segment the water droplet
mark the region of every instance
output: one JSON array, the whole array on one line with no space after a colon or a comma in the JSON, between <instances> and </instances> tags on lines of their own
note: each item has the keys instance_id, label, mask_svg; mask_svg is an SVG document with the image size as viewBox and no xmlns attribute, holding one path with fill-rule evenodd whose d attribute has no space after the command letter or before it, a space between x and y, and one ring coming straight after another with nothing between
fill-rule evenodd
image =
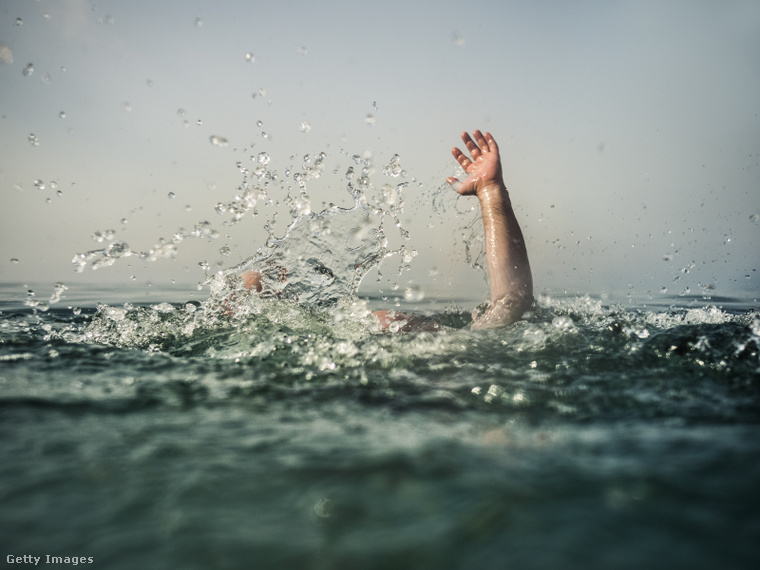
<instances>
[{"instance_id":1,"label":"water droplet","mask_svg":"<svg viewBox=\"0 0 760 570\"><path fill-rule=\"evenodd\" d=\"M101 243L105 241L112 241L115 236L115 231L111 229L102 232L98 231L94 232L91 237L95 242Z\"/></svg>"},{"instance_id":2,"label":"water droplet","mask_svg":"<svg viewBox=\"0 0 760 570\"><path fill-rule=\"evenodd\" d=\"M295 50L297 54L302 55L306 55L307 53L307 48L303 46L296 46Z\"/></svg>"},{"instance_id":3,"label":"water droplet","mask_svg":"<svg viewBox=\"0 0 760 570\"><path fill-rule=\"evenodd\" d=\"M23 21L20 17L16 19L16 26L21 26L23 25Z\"/></svg>"},{"instance_id":4,"label":"water droplet","mask_svg":"<svg viewBox=\"0 0 760 570\"><path fill-rule=\"evenodd\" d=\"M9 64L13 63L13 57L12 50L8 47L0 44L0 63L4 63Z\"/></svg>"},{"instance_id":5,"label":"water droplet","mask_svg":"<svg viewBox=\"0 0 760 570\"><path fill-rule=\"evenodd\" d=\"M266 152L262 152L258 154L257 160L258 162L263 165L268 164L270 161L270 157Z\"/></svg>"},{"instance_id":6,"label":"water droplet","mask_svg":"<svg viewBox=\"0 0 760 570\"><path fill-rule=\"evenodd\" d=\"M40 303L35 298L35 293L33 290L29 289L27 292L27 297L25 301L24 300L24 305L35 308L38 307Z\"/></svg>"},{"instance_id":7,"label":"water droplet","mask_svg":"<svg viewBox=\"0 0 760 570\"><path fill-rule=\"evenodd\" d=\"M265 132L261 132L261 134L262 138L267 139L269 138L269 135Z\"/></svg>"},{"instance_id":8,"label":"water droplet","mask_svg":"<svg viewBox=\"0 0 760 570\"><path fill-rule=\"evenodd\" d=\"M210 137L210 142L214 145L220 147L225 147L228 145L228 141L226 138L217 136L216 137L215 135Z\"/></svg>"},{"instance_id":9,"label":"water droplet","mask_svg":"<svg viewBox=\"0 0 760 570\"><path fill-rule=\"evenodd\" d=\"M406 288L404 297L406 302L418 302L424 299L425 293L419 285L412 285Z\"/></svg>"},{"instance_id":10,"label":"water droplet","mask_svg":"<svg viewBox=\"0 0 760 570\"><path fill-rule=\"evenodd\" d=\"M36 135L32 133L28 136L28 140L32 146L39 146L39 141Z\"/></svg>"},{"instance_id":11,"label":"water droplet","mask_svg":"<svg viewBox=\"0 0 760 570\"><path fill-rule=\"evenodd\" d=\"M302 121L300 127L301 132L307 133L311 130L311 126L309 122L307 121Z\"/></svg>"},{"instance_id":12,"label":"water droplet","mask_svg":"<svg viewBox=\"0 0 760 570\"><path fill-rule=\"evenodd\" d=\"M367 114L364 119L364 121L367 125L374 126L376 122L376 118L371 114Z\"/></svg>"},{"instance_id":13,"label":"water droplet","mask_svg":"<svg viewBox=\"0 0 760 570\"><path fill-rule=\"evenodd\" d=\"M48 74L50 73L46 73L42 75L40 79L42 83L50 83L51 79L51 76Z\"/></svg>"},{"instance_id":14,"label":"water droplet","mask_svg":"<svg viewBox=\"0 0 760 570\"><path fill-rule=\"evenodd\" d=\"M149 80L146 80L146 84L148 87L152 87L154 84L154 83L151 79L147 79Z\"/></svg>"},{"instance_id":15,"label":"water droplet","mask_svg":"<svg viewBox=\"0 0 760 570\"><path fill-rule=\"evenodd\" d=\"M174 312L175 310L174 306L167 302L162 302L162 303L151 305L150 308L159 313L165 313L165 314Z\"/></svg>"},{"instance_id":16,"label":"water droplet","mask_svg":"<svg viewBox=\"0 0 760 570\"><path fill-rule=\"evenodd\" d=\"M52 305L59 302L62 298L65 292L69 287L60 282L57 282L54 287L54 289L48 302Z\"/></svg>"},{"instance_id":17,"label":"water droplet","mask_svg":"<svg viewBox=\"0 0 760 570\"><path fill-rule=\"evenodd\" d=\"M34 185L37 189L42 190L44 190L46 187L45 183L42 180L38 179L34 181Z\"/></svg>"},{"instance_id":18,"label":"water droplet","mask_svg":"<svg viewBox=\"0 0 760 570\"><path fill-rule=\"evenodd\" d=\"M202 125L202 120L200 119L199 118L196 122L197 125L200 126Z\"/></svg>"},{"instance_id":19,"label":"water droplet","mask_svg":"<svg viewBox=\"0 0 760 570\"><path fill-rule=\"evenodd\" d=\"M183 117L184 116L186 112L184 108L179 108L177 111L177 115L181 117Z\"/></svg>"},{"instance_id":20,"label":"water droplet","mask_svg":"<svg viewBox=\"0 0 760 570\"><path fill-rule=\"evenodd\" d=\"M66 117L66 113L64 111L60 111L62 112L59 112L59 118L61 119L65 119Z\"/></svg>"},{"instance_id":21,"label":"water droplet","mask_svg":"<svg viewBox=\"0 0 760 570\"><path fill-rule=\"evenodd\" d=\"M460 47L464 45L465 41L463 37L459 34L455 32L453 35L453 42L455 46Z\"/></svg>"},{"instance_id":22,"label":"water droplet","mask_svg":"<svg viewBox=\"0 0 760 570\"><path fill-rule=\"evenodd\" d=\"M34 64L30 63L26 65L22 71L22 74L27 77L32 75L34 71Z\"/></svg>"},{"instance_id":23,"label":"water droplet","mask_svg":"<svg viewBox=\"0 0 760 570\"><path fill-rule=\"evenodd\" d=\"M305 195L301 195L300 197L294 200L291 205L291 214L293 217L306 216L311 213L311 206L309 198Z\"/></svg>"},{"instance_id":24,"label":"water droplet","mask_svg":"<svg viewBox=\"0 0 760 570\"><path fill-rule=\"evenodd\" d=\"M203 26L203 22L201 18L199 18L199 17L195 19L195 26L197 27L201 27Z\"/></svg>"},{"instance_id":25,"label":"water droplet","mask_svg":"<svg viewBox=\"0 0 760 570\"><path fill-rule=\"evenodd\" d=\"M249 62L253 62L255 61L255 57L253 53L248 52L248 53L245 54L245 60Z\"/></svg>"},{"instance_id":26,"label":"water droplet","mask_svg":"<svg viewBox=\"0 0 760 570\"><path fill-rule=\"evenodd\" d=\"M754 222L755 223L760 223L760 215L759 213L755 213L749 217L750 221Z\"/></svg>"},{"instance_id":27,"label":"water droplet","mask_svg":"<svg viewBox=\"0 0 760 570\"><path fill-rule=\"evenodd\" d=\"M19 263L19 259L17 258L11 258L10 261L11 263L15 264Z\"/></svg>"},{"instance_id":28,"label":"water droplet","mask_svg":"<svg viewBox=\"0 0 760 570\"><path fill-rule=\"evenodd\" d=\"M123 110L127 111L125 112L130 112L132 111L132 107L130 103L128 102L123 102L122 105Z\"/></svg>"},{"instance_id":29,"label":"water droplet","mask_svg":"<svg viewBox=\"0 0 760 570\"><path fill-rule=\"evenodd\" d=\"M259 120L256 122L256 126L260 128L263 126L263 121Z\"/></svg>"},{"instance_id":30,"label":"water droplet","mask_svg":"<svg viewBox=\"0 0 760 570\"><path fill-rule=\"evenodd\" d=\"M663 287L665 286L661 287L660 292L662 294L666 294L668 291L667 287Z\"/></svg>"},{"instance_id":31,"label":"water droplet","mask_svg":"<svg viewBox=\"0 0 760 570\"><path fill-rule=\"evenodd\" d=\"M223 255L224 256L228 256L231 254L231 250L230 247L225 245L219 249L219 253Z\"/></svg>"},{"instance_id":32,"label":"water droplet","mask_svg":"<svg viewBox=\"0 0 760 570\"><path fill-rule=\"evenodd\" d=\"M169 199L173 199L175 198L175 194L173 192L169 192L167 196L168 196Z\"/></svg>"},{"instance_id":33,"label":"water droplet","mask_svg":"<svg viewBox=\"0 0 760 570\"><path fill-rule=\"evenodd\" d=\"M398 154L394 154L390 160L388 164L383 167L383 174L387 176L396 177L400 176L402 169L400 165L400 158Z\"/></svg>"}]
</instances>

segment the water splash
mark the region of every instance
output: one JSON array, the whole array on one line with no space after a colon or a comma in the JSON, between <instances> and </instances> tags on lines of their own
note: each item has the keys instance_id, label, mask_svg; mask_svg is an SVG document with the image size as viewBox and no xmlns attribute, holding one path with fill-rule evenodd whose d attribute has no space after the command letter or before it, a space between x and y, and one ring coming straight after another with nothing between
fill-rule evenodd
<instances>
[{"instance_id":1,"label":"water splash","mask_svg":"<svg viewBox=\"0 0 760 570\"><path fill-rule=\"evenodd\" d=\"M408 183L403 180L390 184L375 179L380 173L384 179L406 178L398 155L393 155L379 174L373 167L371 154L353 155L346 176L348 180L345 189L353 200L353 206L345 208L332 204L314 212L309 190L310 182L324 177L327 154L323 152L304 155L299 169L288 168L284 179L279 176L268 152L263 151L250 156L256 167L250 170L237 162L244 179L232 201L216 203L215 211L224 218L223 225L236 224L246 219L260 219L269 235L264 244L253 257L226 271L211 274L212 262L203 260L199 265L206 275L204 286L210 290L210 300L206 305L209 314L247 312L250 299L239 291L241 274L247 271L260 272L265 297L287 300L305 306L333 306L345 299L355 298L359 285L366 274L385 259L396 255L399 259L399 274L408 269L417 252L406 243L410 236L401 223L404 202L403 195ZM72 261L75 271L82 272L85 268L100 269L112 265L120 259L135 256L147 262L175 257L182 242L190 238L219 238L221 234L209 221L198 222L190 232L180 228L168 239L162 238L148 251L133 250L126 242L117 239L116 231L94 232L93 240L109 243L104 247L75 255ZM278 235L275 221L284 206L291 219L282 233ZM222 259L231 255L230 243L216 247ZM261 205L271 211L270 218L261 220ZM356 178L348 173L359 167ZM339 177L340 167L331 172ZM389 237L388 228L394 230Z\"/></svg>"},{"instance_id":2,"label":"water splash","mask_svg":"<svg viewBox=\"0 0 760 570\"><path fill-rule=\"evenodd\" d=\"M48 303L51 305L60 302L63 297L65 292L69 288L64 284L59 282L55 284L53 292L50 297Z\"/></svg>"},{"instance_id":3,"label":"water splash","mask_svg":"<svg viewBox=\"0 0 760 570\"><path fill-rule=\"evenodd\" d=\"M84 253L76 254L72 260L72 263L76 272L82 272L88 264L94 270L113 265L119 258L131 256L135 254L124 241L115 241L105 248L98 250L94 250Z\"/></svg>"}]
</instances>

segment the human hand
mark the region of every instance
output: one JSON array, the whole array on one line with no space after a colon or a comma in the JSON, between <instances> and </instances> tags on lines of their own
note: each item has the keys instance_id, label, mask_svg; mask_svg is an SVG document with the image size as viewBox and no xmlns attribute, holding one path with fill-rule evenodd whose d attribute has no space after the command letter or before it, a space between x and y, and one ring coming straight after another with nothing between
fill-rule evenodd
<instances>
[{"instance_id":1,"label":"human hand","mask_svg":"<svg viewBox=\"0 0 760 570\"><path fill-rule=\"evenodd\" d=\"M489 189L496 189L500 190L504 188L501 165L498 146L490 133L486 132L485 135L478 130L474 130L472 138L466 131L461 137L471 158L467 157L460 149L455 147L452 151L453 156L468 175L463 182L454 177L447 178L447 182L451 185L453 189L461 195L475 195L482 198Z\"/></svg>"}]
</instances>

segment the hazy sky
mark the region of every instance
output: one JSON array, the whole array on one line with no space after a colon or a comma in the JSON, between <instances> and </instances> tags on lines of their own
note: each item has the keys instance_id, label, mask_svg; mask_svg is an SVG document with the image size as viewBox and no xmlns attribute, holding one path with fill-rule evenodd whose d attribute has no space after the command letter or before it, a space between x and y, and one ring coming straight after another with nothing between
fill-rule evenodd
<instances>
[{"instance_id":1,"label":"hazy sky","mask_svg":"<svg viewBox=\"0 0 760 570\"><path fill-rule=\"evenodd\" d=\"M412 271L396 277L393 259L385 272L405 287L410 279L432 294L463 290L488 292L483 278L466 266L463 230L477 215L473 199L459 198L442 183L456 167L449 153L462 130L490 130L502 148L507 184L527 241L537 290L592 292L612 291L699 293L709 284L717 294L760 290L760 1L613 2L407 1L156 1L0 0L0 189L2 193L0 270L3 282L75 283L123 280L194 283L205 278L198 261L231 266L254 252L264 238L265 214L229 227L213 207L233 199L244 177L237 164L253 169L250 157L266 151L280 178L303 167L303 155L326 152L324 176L307 184L314 210L326 201L350 205L344 174L354 154L372 156L374 185L387 182L379 171L397 153L407 174L403 225L411 232L409 247L418 250ZM182 242L178 257L147 264L130 257L110 267L76 274L70 261L75 254L107 245L92 240L94 232L112 230L134 250L145 250L200 221L209 221L223 237ZM225 137L228 146L211 145L211 136Z\"/></svg>"}]
</instances>

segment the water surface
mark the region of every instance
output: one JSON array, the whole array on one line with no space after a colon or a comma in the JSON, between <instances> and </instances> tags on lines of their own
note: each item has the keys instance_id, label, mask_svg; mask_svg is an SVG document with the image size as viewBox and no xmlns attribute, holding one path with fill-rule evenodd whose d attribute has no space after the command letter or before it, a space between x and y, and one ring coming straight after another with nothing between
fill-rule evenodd
<instances>
[{"instance_id":1,"label":"water surface","mask_svg":"<svg viewBox=\"0 0 760 570\"><path fill-rule=\"evenodd\" d=\"M58 303L32 307L20 285L5 285L0 316L0 524L8 555L94 556L93 566L112 568L675 568L757 568L760 531L760 312L752 297L639 299L544 294L525 320L505 329L473 332L466 328L470 300L427 300L398 307L436 315L447 326L438 332L382 334L372 326L367 310L390 307L384 299L351 299L323 309L284 299L246 301L250 310L224 316L192 288L136 289L69 289Z\"/></svg>"}]
</instances>

